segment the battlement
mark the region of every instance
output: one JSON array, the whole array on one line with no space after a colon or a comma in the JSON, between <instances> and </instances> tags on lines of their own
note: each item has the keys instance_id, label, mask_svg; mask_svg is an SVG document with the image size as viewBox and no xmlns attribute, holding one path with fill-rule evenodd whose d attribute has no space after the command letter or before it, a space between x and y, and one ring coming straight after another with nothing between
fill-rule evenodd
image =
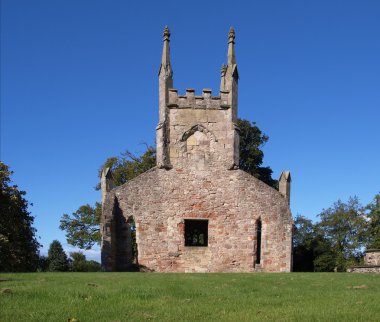
<instances>
[{"instance_id":1,"label":"battlement","mask_svg":"<svg viewBox=\"0 0 380 322\"><path fill-rule=\"evenodd\" d=\"M228 103L228 99L229 91L220 91L220 96L212 96L212 89L203 89L202 96L195 96L195 89L186 89L186 95L178 95L177 89L170 88L169 91L169 101L167 105L168 108L173 109L179 108L180 109L192 108L197 109L228 109L231 107Z\"/></svg>"}]
</instances>

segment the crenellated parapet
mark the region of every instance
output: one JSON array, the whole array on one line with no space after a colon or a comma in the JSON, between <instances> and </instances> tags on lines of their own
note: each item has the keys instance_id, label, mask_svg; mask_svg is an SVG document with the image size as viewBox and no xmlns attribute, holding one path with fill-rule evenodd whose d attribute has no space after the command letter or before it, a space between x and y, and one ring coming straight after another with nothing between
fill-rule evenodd
<instances>
[{"instance_id":1,"label":"crenellated parapet","mask_svg":"<svg viewBox=\"0 0 380 322\"><path fill-rule=\"evenodd\" d=\"M172 169L195 168L202 170L212 167L218 167L233 170L239 168L239 131L236 125L237 121L238 95L238 77L235 53L235 31L231 28L228 37L228 64L222 66L220 91L213 97L212 90L207 88L203 90L201 95L196 95L194 89L187 89L185 95L179 95L173 84L173 74L170 62L170 32L166 26L163 34L163 49L159 75L159 123L156 129L156 163L158 168L168 170ZM198 129L185 141L180 138L193 129Z\"/></svg>"},{"instance_id":2,"label":"crenellated parapet","mask_svg":"<svg viewBox=\"0 0 380 322\"><path fill-rule=\"evenodd\" d=\"M177 89L169 89L169 101L167 107L170 109L176 108L181 109L214 109L218 110L220 109L225 110L231 107L228 103L228 99L229 91L220 91L220 96L212 96L212 89L203 89L201 97L196 95L194 89L186 89L186 95L178 95Z\"/></svg>"}]
</instances>

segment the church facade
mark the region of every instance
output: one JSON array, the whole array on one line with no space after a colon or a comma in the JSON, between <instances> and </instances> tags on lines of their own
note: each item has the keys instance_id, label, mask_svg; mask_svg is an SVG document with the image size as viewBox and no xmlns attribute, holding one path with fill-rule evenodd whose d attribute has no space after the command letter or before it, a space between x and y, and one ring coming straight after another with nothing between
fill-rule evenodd
<instances>
[{"instance_id":1,"label":"church facade","mask_svg":"<svg viewBox=\"0 0 380 322\"><path fill-rule=\"evenodd\" d=\"M157 163L155 167L118 187L112 188L112 175L108 169L104 169L101 181L102 191L101 248L102 266L104 271L126 271L137 265L149 271L166 272L290 272L292 264L292 218L289 206L290 196L290 173L286 171L281 174L278 191L238 168L239 162L239 129L237 125L238 91L238 72L235 55L235 31L231 28L228 38L228 64L222 66L219 96L213 96L210 89L204 89L202 95L196 96L193 89L187 89L185 95L180 95L173 87L173 75L170 60L170 32L166 26L163 36L163 50L159 75L159 123L156 129Z\"/></svg>"}]
</instances>

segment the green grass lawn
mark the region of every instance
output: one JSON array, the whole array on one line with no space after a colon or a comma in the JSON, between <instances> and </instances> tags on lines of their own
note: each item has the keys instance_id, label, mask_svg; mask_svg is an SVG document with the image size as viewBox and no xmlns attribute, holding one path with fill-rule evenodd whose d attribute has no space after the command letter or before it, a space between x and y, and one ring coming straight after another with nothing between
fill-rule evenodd
<instances>
[{"instance_id":1,"label":"green grass lawn","mask_svg":"<svg viewBox=\"0 0 380 322\"><path fill-rule=\"evenodd\" d=\"M326 273L304 273L266 274L262 273L232 274L170 274L148 273L31 273L27 274L0 274L0 321L66 321L70 318L75 318L79 321L256 321L380 321L380 275L370 274Z\"/></svg>"}]
</instances>

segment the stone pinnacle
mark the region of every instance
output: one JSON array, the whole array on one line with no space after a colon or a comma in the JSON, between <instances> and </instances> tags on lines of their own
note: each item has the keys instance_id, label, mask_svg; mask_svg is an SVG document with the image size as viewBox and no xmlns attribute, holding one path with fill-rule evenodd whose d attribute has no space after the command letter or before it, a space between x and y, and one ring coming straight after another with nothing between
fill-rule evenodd
<instances>
[{"instance_id":1,"label":"stone pinnacle","mask_svg":"<svg viewBox=\"0 0 380 322\"><path fill-rule=\"evenodd\" d=\"M168 40L169 42L170 38L170 31L168 27L169 26L165 26L163 33L163 35L164 41Z\"/></svg>"}]
</instances>

